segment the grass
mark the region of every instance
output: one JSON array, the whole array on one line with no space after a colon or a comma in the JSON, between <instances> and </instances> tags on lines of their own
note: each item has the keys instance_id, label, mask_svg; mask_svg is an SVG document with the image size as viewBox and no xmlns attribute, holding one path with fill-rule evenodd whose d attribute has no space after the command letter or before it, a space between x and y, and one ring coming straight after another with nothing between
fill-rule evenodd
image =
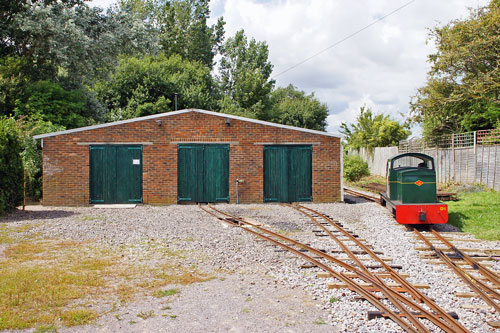
<instances>
[{"instance_id":1,"label":"grass","mask_svg":"<svg viewBox=\"0 0 500 333\"><path fill-rule=\"evenodd\" d=\"M23 225L14 227L9 226L6 224L0 224L0 244L11 244L16 242L18 238L14 237L16 233L22 233L30 230L36 226L34 225L27 224Z\"/></svg>"},{"instance_id":2,"label":"grass","mask_svg":"<svg viewBox=\"0 0 500 333\"><path fill-rule=\"evenodd\" d=\"M485 192L458 193L459 201L447 202L449 213L449 223L457 227L462 231L474 234L478 239L491 240L500 240L500 192L487 191Z\"/></svg>"},{"instance_id":3,"label":"grass","mask_svg":"<svg viewBox=\"0 0 500 333\"><path fill-rule=\"evenodd\" d=\"M319 319L315 321L313 321L313 324L320 325L325 325L327 324L323 319Z\"/></svg>"},{"instance_id":4,"label":"grass","mask_svg":"<svg viewBox=\"0 0 500 333\"><path fill-rule=\"evenodd\" d=\"M329 301L330 303L334 303L339 301L340 299L336 297L331 297Z\"/></svg>"},{"instance_id":5,"label":"grass","mask_svg":"<svg viewBox=\"0 0 500 333\"><path fill-rule=\"evenodd\" d=\"M180 291L177 289L168 289L166 290L159 290L156 294L156 296L159 298L174 295L179 293Z\"/></svg>"},{"instance_id":6,"label":"grass","mask_svg":"<svg viewBox=\"0 0 500 333\"><path fill-rule=\"evenodd\" d=\"M137 318L138 317L142 319L145 320L147 319L155 316L154 311L150 310L152 311L144 311L137 314Z\"/></svg>"},{"instance_id":7,"label":"grass","mask_svg":"<svg viewBox=\"0 0 500 333\"><path fill-rule=\"evenodd\" d=\"M65 250L69 244L61 242L32 242L24 241L10 246L3 252L7 259L0 261L0 315L0 329L20 329L45 325L49 326L60 320L67 326L87 324L98 316L95 312L84 309L78 309L66 310L74 300L96 293L98 288L105 286L105 282L100 275L100 270L111 264L104 264L102 259L95 259L99 264L93 264L94 259L88 258L83 266L77 261L73 264L62 257L54 255L54 250L68 255Z\"/></svg>"},{"instance_id":8,"label":"grass","mask_svg":"<svg viewBox=\"0 0 500 333\"><path fill-rule=\"evenodd\" d=\"M81 306L89 304L93 305L114 300L124 303L134 299L137 294L147 294L169 284L187 284L209 280L212 276L199 273L194 269L182 266L182 255L178 252L171 251L164 257L167 262L159 267L150 267L139 263L123 262L120 255L122 249L112 249L102 248L90 242L74 242L51 240L29 240L19 241L12 237L0 260L0 330L38 328L39 332L55 331L59 325L72 326L88 324L97 319L100 314ZM175 289L169 289L158 292L165 296L179 292ZM3 235L19 231L0 226ZM149 313L143 313L146 318Z\"/></svg>"},{"instance_id":9,"label":"grass","mask_svg":"<svg viewBox=\"0 0 500 333\"><path fill-rule=\"evenodd\" d=\"M91 322L96 319L98 315L95 311L87 309L73 309L75 310L64 311L60 317L61 321L67 326L75 326L87 324Z\"/></svg>"}]
</instances>

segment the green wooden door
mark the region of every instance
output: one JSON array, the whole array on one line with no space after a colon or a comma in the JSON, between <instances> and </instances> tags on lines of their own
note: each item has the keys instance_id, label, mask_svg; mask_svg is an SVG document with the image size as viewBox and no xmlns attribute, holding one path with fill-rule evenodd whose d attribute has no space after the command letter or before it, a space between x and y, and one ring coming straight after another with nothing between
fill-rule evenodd
<instances>
[{"instance_id":1,"label":"green wooden door","mask_svg":"<svg viewBox=\"0 0 500 333\"><path fill-rule=\"evenodd\" d=\"M288 202L288 160L286 147L278 146L264 146L264 201L271 202Z\"/></svg>"},{"instance_id":2,"label":"green wooden door","mask_svg":"<svg viewBox=\"0 0 500 333\"><path fill-rule=\"evenodd\" d=\"M312 146L264 146L264 201L269 202L283 202L312 201Z\"/></svg>"},{"instance_id":3,"label":"green wooden door","mask_svg":"<svg viewBox=\"0 0 500 333\"><path fill-rule=\"evenodd\" d=\"M97 146L90 146L90 172L89 176L90 186L90 203L138 203L142 202L142 146L103 145Z\"/></svg>"},{"instance_id":4,"label":"green wooden door","mask_svg":"<svg viewBox=\"0 0 500 333\"><path fill-rule=\"evenodd\" d=\"M199 202L203 195L203 180L200 176L203 172L203 146L199 145L178 145L178 201Z\"/></svg>"},{"instance_id":5,"label":"green wooden door","mask_svg":"<svg viewBox=\"0 0 500 333\"><path fill-rule=\"evenodd\" d=\"M216 202L229 201L229 145L203 144L190 145L186 144L178 145L178 202Z\"/></svg>"}]
</instances>

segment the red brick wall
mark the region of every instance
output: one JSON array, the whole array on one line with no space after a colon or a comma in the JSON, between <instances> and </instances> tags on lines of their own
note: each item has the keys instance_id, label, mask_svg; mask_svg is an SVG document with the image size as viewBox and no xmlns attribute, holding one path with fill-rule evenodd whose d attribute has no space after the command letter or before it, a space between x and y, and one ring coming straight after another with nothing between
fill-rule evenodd
<instances>
[{"instance_id":1,"label":"red brick wall","mask_svg":"<svg viewBox=\"0 0 500 333\"><path fill-rule=\"evenodd\" d=\"M143 145L143 204L171 204L177 202L177 145L171 142L230 142L230 202L236 202L235 178L244 179L244 183L239 185L239 198L241 203L263 203L263 146L254 143L274 143L278 144L290 142L312 143L313 200L315 202L331 202L340 200L341 187L340 162L340 138L333 137L281 128L232 119L230 127L225 124L225 118L197 112L190 112L174 115L50 137L43 139L43 205L74 206L89 205L89 143L138 142L152 142L152 145ZM156 123L161 119L161 127Z\"/></svg>"}]
</instances>

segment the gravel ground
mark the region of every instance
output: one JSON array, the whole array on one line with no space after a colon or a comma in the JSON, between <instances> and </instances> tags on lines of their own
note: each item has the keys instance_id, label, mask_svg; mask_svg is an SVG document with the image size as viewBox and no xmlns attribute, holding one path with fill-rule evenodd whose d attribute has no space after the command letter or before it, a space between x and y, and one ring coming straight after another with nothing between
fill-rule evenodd
<instances>
[{"instance_id":1,"label":"gravel ground","mask_svg":"<svg viewBox=\"0 0 500 333\"><path fill-rule=\"evenodd\" d=\"M140 294L134 301L110 309L110 303L95 306L100 312L108 312L92 324L73 328L66 328L61 331L171 331L188 330L192 332L249 331L321 332L326 331L371 332L387 332L402 331L392 320L378 319L367 321L365 312L376 309L367 302L354 299L356 294L346 289L328 290L326 285L334 279L316 278L317 268L302 269L304 261L256 239L239 228L228 227L193 205L175 205L164 207L139 206L133 209L55 208L36 207L26 212L15 212L2 221L13 227L29 223L36 227L17 236L38 235L42 238L88 241L120 251L123 261L154 266L165 260L158 248L184 251L197 254L184 257L181 264L215 276L209 281L176 287L181 292L163 299ZM481 301L453 297L455 291L468 292L468 288L443 266L429 264L418 258L414 249L415 244L411 233L395 222L385 209L373 203L337 204L307 204L307 206L325 213L343 223L346 228L364 238L386 257L394 258L393 263L404 266L402 272L409 273L411 282L429 284L432 289L423 291L447 311L455 311L460 317L460 322L474 332L491 331L486 320L500 320L498 316L486 310L466 310L461 307L467 303L482 305ZM318 229L303 215L290 208L272 204L248 205L221 205L216 206L222 210L265 223L275 231L328 251L338 248L325 237L318 237L312 231ZM500 242L460 243L460 247L483 248L500 248ZM145 320L136 315L143 313L151 314ZM453 231L453 227L445 225L442 231ZM493 268L500 272L500 263L493 263Z\"/></svg>"}]
</instances>

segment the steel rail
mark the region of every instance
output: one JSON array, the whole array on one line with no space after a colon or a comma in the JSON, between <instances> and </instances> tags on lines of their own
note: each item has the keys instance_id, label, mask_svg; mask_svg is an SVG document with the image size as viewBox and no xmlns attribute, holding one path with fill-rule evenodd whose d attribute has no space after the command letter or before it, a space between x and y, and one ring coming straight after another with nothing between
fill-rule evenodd
<instances>
[{"instance_id":1,"label":"steel rail","mask_svg":"<svg viewBox=\"0 0 500 333\"><path fill-rule=\"evenodd\" d=\"M383 280L379 277L371 274L365 266L360 262L356 256L352 254L351 259L353 259L361 269L362 269L374 280L379 284L379 290L386 295L386 296L400 311L409 320L416 326L418 330L424 332L428 332L427 328L419 321L417 317L412 314L409 310L405 308L399 298L400 294L395 295L390 291L392 291ZM244 219L239 218L229 214L223 212L213 207L210 207L214 210L226 216L230 216L232 219L236 219L241 222L245 223ZM269 230L261 228L260 230L278 237L283 239L281 236ZM349 252L348 248L344 247L345 252ZM419 308L423 313L426 310ZM324 257L324 254L317 254ZM373 281L366 281L370 283L373 283ZM432 316L432 313L427 315ZM439 320L438 318L438 323L441 324ZM287 241L291 240L287 238ZM259 227L254 225L254 227ZM338 243L342 245L342 243Z\"/></svg>"},{"instance_id":2,"label":"steel rail","mask_svg":"<svg viewBox=\"0 0 500 333\"><path fill-rule=\"evenodd\" d=\"M389 317L404 329L409 332L420 332L402 319L400 315L396 313L380 302L376 296L372 294L362 286L348 277L343 273L334 271L333 269L308 255L276 240L248 228L242 228L256 236L266 240L291 252L301 257L320 268L329 273L334 277L343 282L368 300L373 305L379 309L385 316ZM207 206L225 217L226 218L222 218L204 208L203 206L199 205L200 208L211 215L234 226L241 224L249 225L256 228L260 231L276 237L321 256L326 254L309 246L250 223L246 222L242 219L220 211L209 205ZM362 272L347 264L335 258L331 257L332 261L349 270L358 273L360 278L382 290L384 286L377 286L376 282ZM423 332L429 332L426 328Z\"/></svg>"},{"instance_id":3,"label":"steel rail","mask_svg":"<svg viewBox=\"0 0 500 333\"><path fill-rule=\"evenodd\" d=\"M446 245L449 249L454 251L457 255L465 260L470 265L479 272L486 278L495 285L500 286L500 277L494 272L490 270L473 259L468 255L464 253L457 248L450 242L441 235L433 228L431 228L433 235Z\"/></svg>"},{"instance_id":4,"label":"steel rail","mask_svg":"<svg viewBox=\"0 0 500 333\"><path fill-rule=\"evenodd\" d=\"M380 204L380 198L356 191L346 188L344 188L344 192L351 195L358 196L363 198Z\"/></svg>"},{"instance_id":5,"label":"steel rail","mask_svg":"<svg viewBox=\"0 0 500 333\"><path fill-rule=\"evenodd\" d=\"M439 319L434 319L435 315L423 309L419 306L413 303L409 304L407 299L403 296L398 294L407 305L412 306L420 311L430 317L429 319L445 331L448 325L454 326L452 332L467 332L467 330L444 310L428 297L417 289L382 260L377 254L351 234L334 222L333 220L322 213L305 206L299 205L288 205L310 218L313 222L327 233L335 242L341 246L344 251L351 257L356 257L352 251L348 248L334 235L324 226L320 223L310 214L302 210L306 210L320 217L334 227L340 232L347 237L368 254L375 260L381 264L386 271L390 273L391 277L394 281L399 282L410 294L413 298L422 303L424 303L441 316L445 318L447 322L444 322ZM375 274L371 273L359 260L355 259L362 269L376 278L379 278Z\"/></svg>"},{"instance_id":6,"label":"steel rail","mask_svg":"<svg viewBox=\"0 0 500 333\"><path fill-rule=\"evenodd\" d=\"M493 291L494 294L498 294L495 290L486 285L469 274L455 264L443 251L436 248L434 246L426 237L415 228L413 228L414 233L433 251L437 254L439 258L449 266L458 276L464 282L483 299L483 301L494 308L498 312L500 312L500 306L492 299L491 299L487 293ZM487 289L487 292L483 291Z\"/></svg>"}]
</instances>

